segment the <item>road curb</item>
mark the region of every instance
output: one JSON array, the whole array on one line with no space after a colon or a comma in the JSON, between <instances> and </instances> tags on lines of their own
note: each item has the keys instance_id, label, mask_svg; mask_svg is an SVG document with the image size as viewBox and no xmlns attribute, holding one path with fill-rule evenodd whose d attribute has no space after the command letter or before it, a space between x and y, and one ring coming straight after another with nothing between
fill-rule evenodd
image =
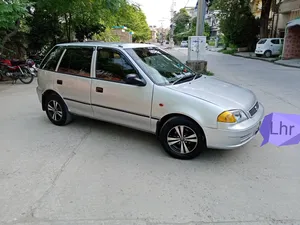
<instances>
[{"instance_id":1,"label":"road curb","mask_svg":"<svg viewBox=\"0 0 300 225\"><path fill-rule=\"evenodd\" d=\"M300 69L300 66L296 66L284 64L282 63L277 63L275 60L274 64L275 64L287 67Z\"/></svg>"},{"instance_id":2,"label":"road curb","mask_svg":"<svg viewBox=\"0 0 300 225\"><path fill-rule=\"evenodd\" d=\"M277 60L272 61L274 60L269 60L261 58L254 58L246 56L237 55L233 54L232 56L240 57L250 59L262 61L272 63L273 63Z\"/></svg>"}]
</instances>

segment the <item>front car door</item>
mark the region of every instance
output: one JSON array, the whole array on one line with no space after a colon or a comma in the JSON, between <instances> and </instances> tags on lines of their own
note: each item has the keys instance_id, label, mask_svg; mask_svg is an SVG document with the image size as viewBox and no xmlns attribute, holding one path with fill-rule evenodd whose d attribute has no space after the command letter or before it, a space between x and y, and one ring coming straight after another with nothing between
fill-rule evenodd
<instances>
[{"instance_id":1,"label":"front car door","mask_svg":"<svg viewBox=\"0 0 300 225\"><path fill-rule=\"evenodd\" d=\"M99 48L97 51L95 70L95 76L92 81L91 94L91 102L95 117L101 120L103 120L145 131L150 131L150 119L153 87L153 83L147 82L145 86L138 86L125 83L125 77L129 74L137 74L141 79L145 80L138 69L134 64L133 60L126 56L121 50L110 48Z\"/></svg>"},{"instance_id":2,"label":"front car door","mask_svg":"<svg viewBox=\"0 0 300 225\"><path fill-rule=\"evenodd\" d=\"M271 50L273 55L279 55L280 53L281 44L280 43L280 39L273 39L272 38L271 43L270 47L271 45Z\"/></svg>"},{"instance_id":3,"label":"front car door","mask_svg":"<svg viewBox=\"0 0 300 225\"><path fill-rule=\"evenodd\" d=\"M79 46L74 47L68 46L62 56L56 70L56 77L54 81L54 86L57 91L61 94L68 107L70 112L76 114L89 117L93 117L93 111L92 111L90 95L91 82L91 74L92 62L94 47L85 47Z\"/></svg>"}]
</instances>

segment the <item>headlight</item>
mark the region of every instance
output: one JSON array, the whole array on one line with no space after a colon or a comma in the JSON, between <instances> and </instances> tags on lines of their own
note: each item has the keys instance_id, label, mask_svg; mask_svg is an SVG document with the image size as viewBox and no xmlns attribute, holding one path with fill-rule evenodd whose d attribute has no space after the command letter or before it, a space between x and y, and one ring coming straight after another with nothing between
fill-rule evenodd
<instances>
[{"instance_id":1,"label":"headlight","mask_svg":"<svg viewBox=\"0 0 300 225\"><path fill-rule=\"evenodd\" d=\"M217 119L218 122L229 123L239 123L243 121L248 119L248 118L245 113L241 110L228 110L230 111L226 111L220 114Z\"/></svg>"}]
</instances>

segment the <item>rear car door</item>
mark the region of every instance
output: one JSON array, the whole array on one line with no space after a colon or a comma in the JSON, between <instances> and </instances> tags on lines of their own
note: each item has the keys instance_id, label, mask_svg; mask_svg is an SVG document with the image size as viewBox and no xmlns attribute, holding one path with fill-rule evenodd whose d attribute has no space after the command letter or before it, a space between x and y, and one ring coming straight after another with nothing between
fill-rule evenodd
<instances>
[{"instance_id":1,"label":"rear car door","mask_svg":"<svg viewBox=\"0 0 300 225\"><path fill-rule=\"evenodd\" d=\"M113 48L99 48L97 51L96 68L95 77L92 81L91 96L91 102L95 117L99 119L146 131L150 131L150 118L153 87L153 83L148 82L145 86L139 86L131 84L126 84L125 79L126 75L131 74L137 74L144 81L137 68L133 65L133 61L121 51Z\"/></svg>"},{"instance_id":2,"label":"rear car door","mask_svg":"<svg viewBox=\"0 0 300 225\"><path fill-rule=\"evenodd\" d=\"M68 107L70 112L76 114L89 117L93 117L93 111L92 111L90 94L91 86L91 80L92 62L94 47L87 47L77 46L75 47L69 46L65 48L65 51L62 56L56 70L56 76L54 82L54 86L56 90L60 93L66 103Z\"/></svg>"}]
</instances>

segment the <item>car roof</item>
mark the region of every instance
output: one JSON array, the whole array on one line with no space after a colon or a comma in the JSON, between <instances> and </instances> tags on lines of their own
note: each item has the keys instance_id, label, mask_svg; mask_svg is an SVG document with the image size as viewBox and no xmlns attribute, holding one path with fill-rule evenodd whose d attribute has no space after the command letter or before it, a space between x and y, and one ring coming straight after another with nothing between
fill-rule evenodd
<instances>
[{"instance_id":1,"label":"car roof","mask_svg":"<svg viewBox=\"0 0 300 225\"><path fill-rule=\"evenodd\" d=\"M101 42L93 41L89 42L89 41L87 42L79 42L67 43L57 44L57 46L76 46L80 47L81 46L89 46L104 47L121 48L125 48L123 49L130 48L137 48L154 47L158 47L152 44L148 44L132 43L111 42Z\"/></svg>"}]
</instances>

